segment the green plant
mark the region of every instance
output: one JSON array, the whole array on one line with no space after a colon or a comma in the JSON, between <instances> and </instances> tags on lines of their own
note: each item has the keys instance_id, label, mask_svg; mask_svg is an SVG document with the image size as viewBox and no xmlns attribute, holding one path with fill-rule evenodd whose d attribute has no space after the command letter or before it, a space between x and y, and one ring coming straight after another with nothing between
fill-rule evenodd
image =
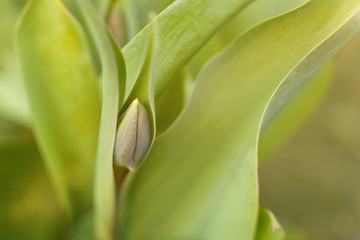
<instances>
[{"instance_id":1,"label":"green plant","mask_svg":"<svg viewBox=\"0 0 360 240\"><path fill-rule=\"evenodd\" d=\"M27 4L20 17L16 37L16 49L28 99L29 109L20 87L12 81L2 83L12 91L0 104L4 117L22 126L4 128L17 137L30 135L23 129L32 129L57 198L58 213L53 225L60 238L83 239L170 239L282 239L285 234L270 211L259 209L257 179L258 153L261 159L276 148L308 114L323 93L330 75L330 65L326 64L359 30L360 0L264 1L236 0L122 1L88 1L32 0ZM152 10L161 14L147 16Z\"/></svg>"}]
</instances>

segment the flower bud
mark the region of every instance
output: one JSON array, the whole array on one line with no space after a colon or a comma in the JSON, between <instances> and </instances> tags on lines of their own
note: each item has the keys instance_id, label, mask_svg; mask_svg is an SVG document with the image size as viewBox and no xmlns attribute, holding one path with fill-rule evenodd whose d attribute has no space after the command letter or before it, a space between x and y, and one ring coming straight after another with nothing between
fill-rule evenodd
<instances>
[{"instance_id":1,"label":"flower bud","mask_svg":"<svg viewBox=\"0 0 360 240\"><path fill-rule=\"evenodd\" d=\"M136 98L123 115L122 120L117 130L115 142L114 156L115 162L119 165L132 169L137 166L137 165L146 153L149 146L150 138L149 124L149 120L147 112L144 106Z\"/></svg>"}]
</instances>

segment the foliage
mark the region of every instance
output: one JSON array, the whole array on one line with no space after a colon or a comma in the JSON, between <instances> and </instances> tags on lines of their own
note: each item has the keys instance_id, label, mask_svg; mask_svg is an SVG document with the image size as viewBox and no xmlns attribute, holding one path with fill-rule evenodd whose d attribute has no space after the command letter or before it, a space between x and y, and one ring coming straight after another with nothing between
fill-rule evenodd
<instances>
[{"instance_id":1,"label":"foliage","mask_svg":"<svg viewBox=\"0 0 360 240\"><path fill-rule=\"evenodd\" d=\"M258 192L258 154L261 159L280 146L308 115L324 94L331 73L331 64L326 64L360 29L360 0L294 0L290 1L278 0L206 0L107 1L95 0L90 1L30 0L20 15L16 33L16 55L10 47L10 40L4 36L1 42L0 97L0 157L8 160L9 148L21 149L24 140L36 156L31 162L38 166L40 157L45 165L54 195L42 195L50 201L24 218L37 218L46 230L39 235L24 231L24 238L114 239L240 239L275 240L284 238L284 233L271 211L259 209ZM18 177L13 185L24 184L35 191L38 181L33 174L39 167L26 167L27 174ZM19 12L21 4L7 0L2 3L6 8L3 22L15 17L10 11ZM15 172L12 162L3 160L4 168ZM130 154L126 161L113 158ZM12 28L0 29L6 37ZM15 58L20 62L21 75L17 69ZM21 154L15 157L23 160L30 157ZM11 222L10 215L5 215L4 222ZM5 187L2 196L13 190ZM16 236L5 232L4 239ZM42 172L41 184L46 181ZM118 46L126 38L125 46ZM52 215L44 214L49 208ZM0 199L7 207L9 202Z\"/></svg>"}]
</instances>

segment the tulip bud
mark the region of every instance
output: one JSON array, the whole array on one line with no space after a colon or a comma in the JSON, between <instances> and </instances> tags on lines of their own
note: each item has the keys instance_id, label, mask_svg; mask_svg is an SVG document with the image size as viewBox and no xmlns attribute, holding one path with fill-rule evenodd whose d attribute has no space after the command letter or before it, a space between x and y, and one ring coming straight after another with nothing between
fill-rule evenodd
<instances>
[{"instance_id":1,"label":"tulip bud","mask_svg":"<svg viewBox=\"0 0 360 240\"><path fill-rule=\"evenodd\" d=\"M115 162L119 165L132 169L137 166L137 165L144 156L149 146L150 138L149 124L149 120L147 112L144 106L136 98L123 115L122 121L118 127L116 135L115 144L114 156Z\"/></svg>"}]
</instances>

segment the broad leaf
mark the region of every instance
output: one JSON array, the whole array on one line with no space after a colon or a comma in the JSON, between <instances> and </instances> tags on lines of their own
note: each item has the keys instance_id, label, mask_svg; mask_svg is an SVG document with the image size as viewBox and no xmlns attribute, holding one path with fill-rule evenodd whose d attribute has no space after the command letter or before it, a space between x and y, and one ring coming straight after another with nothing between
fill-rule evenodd
<instances>
[{"instance_id":1,"label":"broad leaf","mask_svg":"<svg viewBox=\"0 0 360 240\"><path fill-rule=\"evenodd\" d=\"M286 106L282 109L261 133L259 143L259 159L261 160L272 153L279 149L286 140L291 137L294 133L314 110L322 99L327 91L332 74L331 64L329 63L324 66L311 80L303 86L295 97L288 102Z\"/></svg>"},{"instance_id":2,"label":"broad leaf","mask_svg":"<svg viewBox=\"0 0 360 240\"><path fill-rule=\"evenodd\" d=\"M0 22L2 23L0 27L0 117L6 118L7 120L15 122L24 126L29 126L31 122L30 119L30 112L20 74L18 63L16 60L11 40L12 38L17 16L21 10L19 4L11 0L2 0L0 3Z\"/></svg>"},{"instance_id":3,"label":"broad leaf","mask_svg":"<svg viewBox=\"0 0 360 240\"><path fill-rule=\"evenodd\" d=\"M55 188L63 207L70 214L70 196L69 189L74 195L74 201L82 203L75 208L80 211L90 207L92 192L93 174L100 110L99 92L96 80L96 75L82 29L75 20L67 11L59 0L36 0L29 3L21 19L17 36L17 49L25 81L25 85L33 117L36 138L39 145Z\"/></svg>"},{"instance_id":4,"label":"broad leaf","mask_svg":"<svg viewBox=\"0 0 360 240\"><path fill-rule=\"evenodd\" d=\"M33 142L28 140L13 142L8 141L6 146L2 145L0 140L0 174L1 178L0 185L0 220L1 224L0 239L14 239L43 240L54 239L59 231L61 225L56 212L55 197L48 177L42 164L40 156Z\"/></svg>"},{"instance_id":5,"label":"broad leaf","mask_svg":"<svg viewBox=\"0 0 360 240\"><path fill-rule=\"evenodd\" d=\"M29 105L26 96L23 84L18 67L18 62L15 60L13 55L10 55L4 69L0 71L0 116L8 120L26 127L31 127L31 115Z\"/></svg>"},{"instance_id":6,"label":"broad leaf","mask_svg":"<svg viewBox=\"0 0 360 240\"><path fill-rule=\"evenodd\" d=\"M186 69L173 76L177 79L171 80L171 83L163 93L157 96L155 100L156 106L156 120L157 134L161 134L166 130L172 125L183 110L187 103L192 90L193 80L189 72Z\"/></svg>"},{"instance_id":7,"label":"broad leaf","mask_svg":"<svg viewBox=\"0 0 360 240\"><path fill-rule=\"evenodd\" d=\"M147 24L149 20L148 15L152 12L159 13L171 4L175 0L121 0L120 5L121 11L124 17L126 27L127 39L130 40Z\"/></svg>"},{"instance_id":8,"label":"broad leaf","mask_svg":"<svg viewBox=\"0 0 360 240\"><path fill-rule=\"evenodd\" d=\"M293 10L304 4L310 0L258 0L253 2L247 7L242 11L240 12L215 35L196 55L190 62L190 68L194 74L198 73L198 72L206 61L222 49L228 44L241 34L252 27L265 21L275 17Z\"/></svg>"},{"instance_id":9,"label":"broad leaf","mask_svg":"<svg viewBox=\"0 0 360 240\"><path fill-rule=\"evenodd\" d=\"M156 18L159 26L159 48L157 52L158 61L154 70L155 92L155 96L166 88L169 83L166 77L169 77L183 67L188 61L216 32L222 25L228 21L252 0L210 0L206 1L190 0L181 0L173 3ZM127 67L127 82L126 95L128 95L131 89L133 84L139 73L147 51L147 44L150 34L150 30L153 23L150 23L147 27L142 30L128 45L124 47L123 51Z\"/></svg>"},{"instance_id":10,"label":"broad leaf","mask_svg":"<svg viewBox=\"0 0 360 240\"><path fill-rule=\"evenodd\" d=\"M142 166L130 176L125 185L119 216L119 226L122 239L146 239L150 236L155 239L253 239L256 225L258 203L257 188L257 158L258 138L263 116L271 99L278 100L272 103L266 123L272 118L309 78L345 44L359 29L359 15L360 1L324 0L314 0L299 9L260 25L241 37L208 64L199 75L193 94L188 106L174 127L164 136L156 141L148 157ZM280 92L273 98L275 91Z\"/></svg>"}]
</instances>

